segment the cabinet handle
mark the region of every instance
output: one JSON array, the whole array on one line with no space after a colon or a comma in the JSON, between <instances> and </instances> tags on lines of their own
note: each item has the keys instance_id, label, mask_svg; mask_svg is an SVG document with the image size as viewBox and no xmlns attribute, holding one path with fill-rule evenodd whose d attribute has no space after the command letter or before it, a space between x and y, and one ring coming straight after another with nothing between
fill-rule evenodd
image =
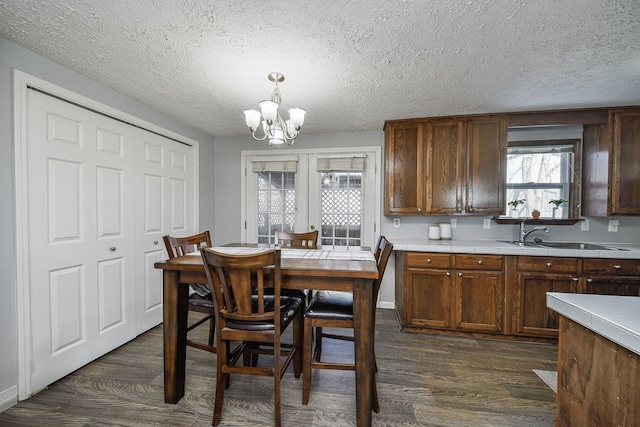
<instances>
[{"instance_id":1,"label":"cabinet handle","mask_svg":"<svg viewBox=\"0 0 640 427\"><path fill-rule=\"evenodd\" d=\"M552 267L553 264L551 262L547 262L546 265L548 267Z\"/></svg>"},{"instance_id":2,"label":"cabinet handle","mask_svg":"<svg viewBox=\"0 0 640 427\"><path fill-rule=\"evenodd\" d=\"M452 274L450 272L446 272L445 274L446 276L450 276Z\"/></svg>"},{"instance_id":3,"label":"cabinet handle","mask_svg":"<svg viewBox=\"0 0 640 427\"><path fill-rule=\"evenodd\" d=\"M432 259L430 258L429 258L427 259L427 263L430 263L428 264L432 263Z\"/></svg>"},{"instance_id":4,"label":"cabinet handle","mask_svg":"<svg viewBox=\"0 0 640 427\"><path fill-rule=\"evenodd\" d=\"M588 278L585 280L589 283L592 283L593 281L593 279L592 278Z\"/></svg>"},{"instance_id":5,"label":"cabinet handle","mask_svg":"<svg viewBox=\"0 0 640 427\"><path fill-rule=\"evenodd\" d=\"M464 276L463 275L463 273L459 272L458 275L460 277Z\"/></svg>"},{"instance_id":6,"label":"cabinet handle","mask_svg":"<svg viewBox=\"0 0 640 427\"><path fill-rule=\"evenodd\" d=\"M108 249L112 252L115 252L116 251L116 247L114 246L113 246Z\"/></svg>"},{"instance_id":7,"label":"cabinet handle","mask_svg":"<svg viewBox=\"0 0 640 427\"><path fill-rule=\"evenodd\" d=\"M483 260L481 259L479 259L478 262L479 265L483 265Z\"/></svg>"},{"instance_id":8,"label":"cabinet handle","mask_svg":"<svg viewBox=\"0 0 640 427\"><path fill-rule=\"evenodd\" d=\"M616 265L618 264L612 266L614 267L612 268L617 269L621 269L621 265Z\"/></svg>"},{"instance_id":9,"label":"cabinet handle","mask_svg":"<svg viewBox=\"0 0 640 427\"><path fill-rule=\"evenodd\" d=\"M420 208L417 209L418 212L422 212L422 209Z\"/></svg>"},{"instance_id":10,"label":"cabinet handle","mask_svg":"<svg viewBox=\"0 0 640 427\"><path fill-rule=\"evenodd\" d=\"M575 282L579 281L579 278L578 277L574 277L572 280Z\"/></svg>"},{"instance_id":11,"label":"cabinet handle","mask_svg":"<svg viewBox=\"0 0 640 427\"><path fill-rule=\"evenodd\" d=\"M475 208L472 207L474 206L469 206L469 212L475 212Z\"/></svg>"}]
</instances>

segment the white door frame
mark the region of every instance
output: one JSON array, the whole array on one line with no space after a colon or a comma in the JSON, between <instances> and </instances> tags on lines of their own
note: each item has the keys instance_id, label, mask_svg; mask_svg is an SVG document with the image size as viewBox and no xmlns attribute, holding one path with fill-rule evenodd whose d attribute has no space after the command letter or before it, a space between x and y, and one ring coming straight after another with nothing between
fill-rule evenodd
<instances>
[{"instance_id":1,"label":"white door frame","mask_svg":"<svg viewBox=\"0 0 640 427\"><path fill-rule=\"evenodd\" d=\"M247 195L247 182L250 166L247 161L249 157L272 156L284 156L299 155L300 158L327 153L335 154L340 153L353 153L374 152L377 170L375 171L374 214L374 226L376 235L380 234L380 229L381 211L380 207L381 181L381 146L356 146L350 147L307 149L297 149L293 150L289 149L271 150L243 150L241 153L241 167L243 171L241 175L241 189L242 193L241 202L241 242L247 243L247 209L248 203L246 199ZM307 163L306 160L300 161L297 163ZM375 239L372 245L375 245ZM305 191L309 191L307 187Z\"/></svg>"},{"instance_id":2,"label":"white door frame","mask_svg":"<svg viewBox=\"0 0 640 427\"><path fill-rule=\"evenodd\" d=\"M186 137L121 111L18 70L14 70L13 74L14 90L13 104L14 116L14 124L15 182L16 260L18 346L18 400L24 400L31 396L31 369L32 353L30 311L28 226L27 219L28 207L27 186L28 182L27 153L27 95L28 87L35 88L81 106L184 143L193 147L193 192L194 196L193 223L195 228L199 228L199 203L198 199L199 189L198 174L199 142Z\"/></svg>"}]
</instances>

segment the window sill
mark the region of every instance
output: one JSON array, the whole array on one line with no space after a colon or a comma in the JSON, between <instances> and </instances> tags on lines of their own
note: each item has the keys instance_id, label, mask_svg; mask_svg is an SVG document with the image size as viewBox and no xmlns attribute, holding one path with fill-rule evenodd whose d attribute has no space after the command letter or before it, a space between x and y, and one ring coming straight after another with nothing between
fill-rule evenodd
<instances>
[{"instance_id":1,"label":"window sill","mask_svg":"<svg viewBox=\"0 0 640 427\"><path fill-rule=\"evenodd\" d=\"M527 224L552 225L573 225L579 222L583 220L579 218L564 218L560 219L548 218L541 218L535 219L531 217L523 217L515 218L503 216L498 217L493 217L493 221L499 224L520 224L524 220L526 220Z\"/></svg>"}]
</instances>

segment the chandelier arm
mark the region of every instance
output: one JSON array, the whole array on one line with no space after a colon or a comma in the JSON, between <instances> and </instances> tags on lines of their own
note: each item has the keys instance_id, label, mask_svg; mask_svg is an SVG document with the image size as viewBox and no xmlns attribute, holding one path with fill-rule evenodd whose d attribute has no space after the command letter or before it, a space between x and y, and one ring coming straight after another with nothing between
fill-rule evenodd
<instances>
[{"instance_id":1,"label":"chandelier arm","mask_svg":"<svg viewBox=\"0 0 640 427\"><path fill-rule=\"evenodd\" d=\"M266 131L265 133L263 130L263 134L264 133L262 137L259 137L256 135L257 129L256 129L252 131L252 135L254 139L258 141L262 141L266 139L267 137ZM258 126L261 127L263 126Z\"/></svg>"}]
</instances>

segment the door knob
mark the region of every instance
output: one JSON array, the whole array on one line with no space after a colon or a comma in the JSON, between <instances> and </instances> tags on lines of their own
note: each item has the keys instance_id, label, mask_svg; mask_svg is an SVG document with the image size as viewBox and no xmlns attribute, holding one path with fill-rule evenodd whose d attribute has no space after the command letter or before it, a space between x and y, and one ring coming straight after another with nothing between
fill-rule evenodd
<instances>
[{"instance_id":1,"label":"door knob","mask_svg":"<svg viewBox=\"0 0 640 427\"><path fill-rule=\"evenodd\" d=\"M116 247L114 246L113 246L108 249L112 252L115 252L116 251Z\"/></svg>"},{"instance_id":2,"label":"door knob","mask_svg":"<svg viewBox=\"0 0 640 427\"><path fill-rule=\"evenodd\" d=\"M153 242L155 244L153 245L158 245L159 242L157 240Z\"/></svg>"}]
</instances>

